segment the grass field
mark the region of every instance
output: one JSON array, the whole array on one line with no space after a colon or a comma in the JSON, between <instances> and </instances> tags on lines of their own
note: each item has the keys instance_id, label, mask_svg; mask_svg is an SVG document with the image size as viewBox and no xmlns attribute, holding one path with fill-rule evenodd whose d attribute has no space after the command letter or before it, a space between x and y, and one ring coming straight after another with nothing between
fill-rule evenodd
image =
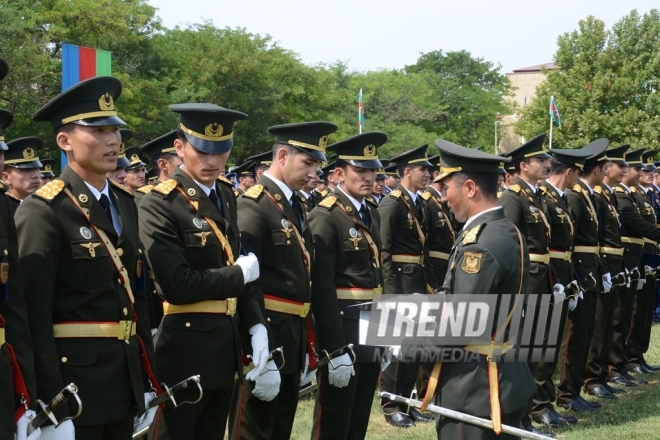
<instances>
[{"instance_id":1,"label":"grass field","mask_svg":"<svg viewBox=\"0 0 660 440\"><path fill-rule=\"evenodd\" d=\"M605 440L624 439L628 440L643 439L647 440L660 439L660 373L644 376L650 383L632 389L614 401L604 399L598 400L603 404L602 408L587 415L577 414L579 421L574 427L554 430L558 438L580 440ZM374 399L367 438L371 440L416 439L432 439L436 437L434 424L418 425L408 429L398 429L387 424L379 411L376 398ZM312 425L314 401L300 401L291 439L298 440L309 439ZM660 365L660 326L654 324L652 332L652 346L646 356L647 361L653 365ZM586 397L590 400L596 398Z\"/></svg>"}]
</instances>

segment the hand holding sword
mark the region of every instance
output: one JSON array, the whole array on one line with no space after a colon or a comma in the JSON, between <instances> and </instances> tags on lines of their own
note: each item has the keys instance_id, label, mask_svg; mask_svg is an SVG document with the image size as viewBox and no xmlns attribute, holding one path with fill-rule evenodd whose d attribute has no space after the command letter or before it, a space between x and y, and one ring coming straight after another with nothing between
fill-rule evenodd
<instances>
[{"instance_id":1,"label":"hand holding sword","mask_svg":"<svg viewBox=\"0 0 660 440\"><path fill-rule=\"evenodd\" d=\"M44 426L49 420L54 425L47 427L43 430L55 430L63 424L68 425L67 421L77 418L82 412L83 406L78 394L78 390L75 384L72 383L68 385L54 397L50 403L46 404L39 400L38 403L40 410L32 420L27 425L26 433L28 437L34 432ZM76 414L58 421L54 414L55 410L67 402L73 396L77 404L77 410ZM18 438L22 438L23 432L18 431ZM71 425L69 430L74 430Z\"/></svg>"}]
</instances>

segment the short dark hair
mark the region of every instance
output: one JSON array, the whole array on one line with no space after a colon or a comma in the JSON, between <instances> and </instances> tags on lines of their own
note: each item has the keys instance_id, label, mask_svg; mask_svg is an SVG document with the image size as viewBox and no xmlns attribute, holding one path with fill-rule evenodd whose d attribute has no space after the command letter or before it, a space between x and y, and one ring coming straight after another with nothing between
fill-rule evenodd
<instances>
[{"instance_id":1,"label":"short dark hair","mask_svg":"<svg viewBox=\"0 0 660 440\"><path fill-rule=\"evenodd\" d=\"M283 148L287 150L292 156L294 156L300 153L300 151L294 147L288 144L282 143L275 143L273 147L273 158L274 158L278 151Z\"/></svg>"},{"instance_id":2,"label":"short dark hair","mask_svg":"<svg viewBox=\"0 0 660 440\"><path fill-rule=\"evenodd\" d=\"M579 168L578 167L570 164L552 159L551 162L551 174L554 175L559 175L564 174L564 173L567 169L571 169L578 172Z\"/></svg>"},{"instance_id":3,"label":"short dark hair","mask_svg":"<svg viewBox=\"0 0 660 440\"><path fill-rule=\"evenodd\" d=\"M583 169L581 171L581 175L586 176L590 174L591 174L592 170L593 170L598 167L602 167L602 163L600 162L593 162L595 163L585 164Z\"/></svg>"},{"instance_id":4,"label":"short dark hair","mask_svg":"<svg viewBox=\"0 0 660 440\"><path fill-rule=\"evenodd\" d=\"M168 152L164 153L161 153L163 152L155 154L151 159L151 163L155 164L159 161L157 160L163 159L167 161L169 163L171 163L174 157L177 156L176 153L172 152Z\"/></svg>"},{"instance_id":5,"label":"short dark hair","mask_svg":"<svg viewBox=\"0 0 660 440\"><path fill-rule=\"evenodd\" d=\"M531 158L524 158L520 160L516 162L515 161L514 167L516 172L520 174L521 171L520 164L524 162L525 163L529 165L531 162Z\"/></svg>"},{"instance_id":6,"label":"short dark hair","mask_svg":"<svg viewBox=\"0 0 660 440\"><path fill-rule=\"evenodd\" d=\"M461 172L454 175L453 178L458 178L463 183L468 180L472 180L480 190L484 197L491 200L497 198L498 182L498 172L489 173Z\"/></svg>"}]
</instances>

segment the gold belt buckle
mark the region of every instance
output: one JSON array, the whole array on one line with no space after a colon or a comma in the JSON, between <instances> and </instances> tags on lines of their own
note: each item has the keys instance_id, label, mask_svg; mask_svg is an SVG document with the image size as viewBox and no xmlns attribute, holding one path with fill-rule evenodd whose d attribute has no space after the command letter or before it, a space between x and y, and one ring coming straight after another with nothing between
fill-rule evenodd
<instances>
[{"instance_id":1,"label":"gold belt buckle","mask_svg":"<svg viewBox=\"0 0 660 440\"><path fill-rule=\"evenodd\" d=\"M550 261L550 254L545 254L544 257L544 263L547 265L549 265Z\"/></svg>"},{"instance_id":2,"label":"gold belt buckle","mask_svg":"<svg viewBox=\"0 0 660 440\"><path fill-rule=\"evenodd\" d=\"M302 308L300 313L300 317L304 318L308 315L310 308L311 303L303 303Z\"/></svg>"},{"instance_id":3,"label":"gold belt buckle","mask_svg":"<svg viewBox=\"0 0 660 440\"><path fill-rule=\"evenodd\" d=\"M227 302L226 315L232 316L233 317L235 315L237 307L237 298L235 297L233 298L229 298L225 301Z\"/></svg>"},{"instance_id":4,"label":"gold belt buckle","mask_svg":"<svg viewBox=\"0 0 660 440\"><path fill-rule=\"evenodd\" d=\"M132 330L134 329L134 325L133 321L123 320L118 323L118 340L128 341L132 335Z\"/></svg>"},{"instance_id":5,"label":"gold belt buckle","mask_svg":"<svg viewBox=\"0 0 660 440\"><path fill-rule=\"evenodd\" d=\"M375 290L374 291L373 294L375 295L379 295L383 293L383 287L377 287L373 289Z\"/></svg>"},{"instance_id":6,"label":"gold belt buckle","mask_svg":"<svg viewBox=\"0 0 660 440\"><path fill-rule=\"evenodd\" d=\"M572 251L566 251L565 254L564 260L570 262L572 258Z\"/></svg>"}]
</instances>

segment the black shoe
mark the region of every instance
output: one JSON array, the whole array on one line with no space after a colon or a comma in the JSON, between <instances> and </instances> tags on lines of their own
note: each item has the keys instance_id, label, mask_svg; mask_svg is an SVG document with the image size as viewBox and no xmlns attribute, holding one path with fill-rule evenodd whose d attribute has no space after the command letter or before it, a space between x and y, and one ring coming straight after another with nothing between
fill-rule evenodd
<instances>
[{"instance_id":1,"label":"black shoe","mask_svg":"<svg viewBox=\"0 0 660 440\"><path fill-rule=\"evenodd\" d=\"M612 376L607 378L607 382L615 384L622 386L630 387L634 387L638 385L634 380L630 380L626 377L622 375L618 375L620 376Z\"/></svg>"},{"instance_id":2,"label":"black shoe","mask_svg":"<svg viewBox=\"0 0 660 440\"><path fill-rule=\"evenodd\" d=\"M523 428L527 431L535 434L544 436L552 438L556 438L556 436L554 433L547 431L543 431L536 428L532 425L527 425L529 426L523 426Z\"/></svg>"},{"instance_id":3,"label":"black shoe","mask_svg":"<svg viewBox=\"0 0 660 440\"><path fill-rule=\"evenodd\" d=\"M645 361L642 362L642 363L644 367L648 370L652 372L656 372L660 371L660 366L654 366L650 365Z\"/></svg>"},{"instance_id":4,"label":"black shoe","mask_svg":"<svg viewBox=\"0 0 660 440\"><path fill-rule=\"evenodd\" d=\"M589 389L588 388L587 393L590 395L595 396L600 398L613 399L617 399L617 396L607 390L604 386L600 385L597 386Z\"/></svg>"},{"instance_id":5,"label":"black shoe","mask_svg":"<svg viewBox=\"0 0 660 440\"><path fill-rule=\"evenodd\" d=\"M588 401L583 397L580 394L577 399L581 401L581 402L589 406L593 409L597 409L602 407L601 403L597 402Z\"/></svg>"},{"instance_id":6,"label":"black shoe","mask_svg":"<svg viewBox=\"0 0 660 440\"><path fill-rule=\"evenodd\" d=\"M640 374L649 374L652 372L643 366L643 364L639 364L641 365L636 366L629 370L630 372Z\"/></svg>"},{"instance_id":7,"label":"black shoe","mask_svg":"<svg viewBox=\"0 0 660 440\"><path fill-rule=\"evenodd\" d=\"M434 420L434 418L432 417L426 416L421 413L415 408L410 408L409 412L408 413L409 418L414 422L425 423L427 423Z\"/></svg>"},{"instance_id":8,"label":"black shoe","mask_svg":"<svg viewBox=\"0 0 660 440\"><path fill-rule=\"evenodd\" d=\"M631 381L637 384L647 384L648 382L640 377L634 377L628 373L627 372L623 374L624 377L630 381Z\"/></svg>"},{"instance_id":9,"label":"black shoe","mask_svg":"<svg viewBox=\"0 0 660 440\"><path fill-rule=\"evenodd\" d=\"M606 381L603 385L610 393L615 394L623 394L627 392L623 389L615 387L610 386Z\"/></svg>"},{"instance_id":10,"label":"black shoe","mask_svg":"<svg viewBox=\"0 0 660 440\"><path fill-rule=\"evenodd\" d=\"M413 421L409 417L404 414L399 413L395 413L391 415L385 415L385 420L390 424L396 427L407 428L413 426Z\"/></svg>"},{"instance_id":11,"label":"black shoe","mask_svg":"<svg viewBox=\"0 0 660 440\"><path fill-rule=\"evenodd\" d=\"M561 421L566 424L569 425L577 423L578 419L576 417L572 416L566 416L559 414L557 411L553 410L550 412Z\"/></svg>"},{"instance_id":12,"label":"black shoe","mask_svg":"<svg viewBox=\"0 0 660 440\"><path fill-rule=\"evenodd\" d=\"M580 412L588 412L594 410L590 405L577 398L567 403L557 403L560 407Z\"/></svg>"},{"instance_id":13,"label":"black shoe","mask_svg":"<svg viewBox=\"0 0 660 440\"><path fill-rule=\"evenodd\" d=\"M568 424L561 420L556 416L554 410L539 416L533 417L532 418L533 421L538 424L553 428L557 428L567 426Z\"/></svg>"}]
</instances>

